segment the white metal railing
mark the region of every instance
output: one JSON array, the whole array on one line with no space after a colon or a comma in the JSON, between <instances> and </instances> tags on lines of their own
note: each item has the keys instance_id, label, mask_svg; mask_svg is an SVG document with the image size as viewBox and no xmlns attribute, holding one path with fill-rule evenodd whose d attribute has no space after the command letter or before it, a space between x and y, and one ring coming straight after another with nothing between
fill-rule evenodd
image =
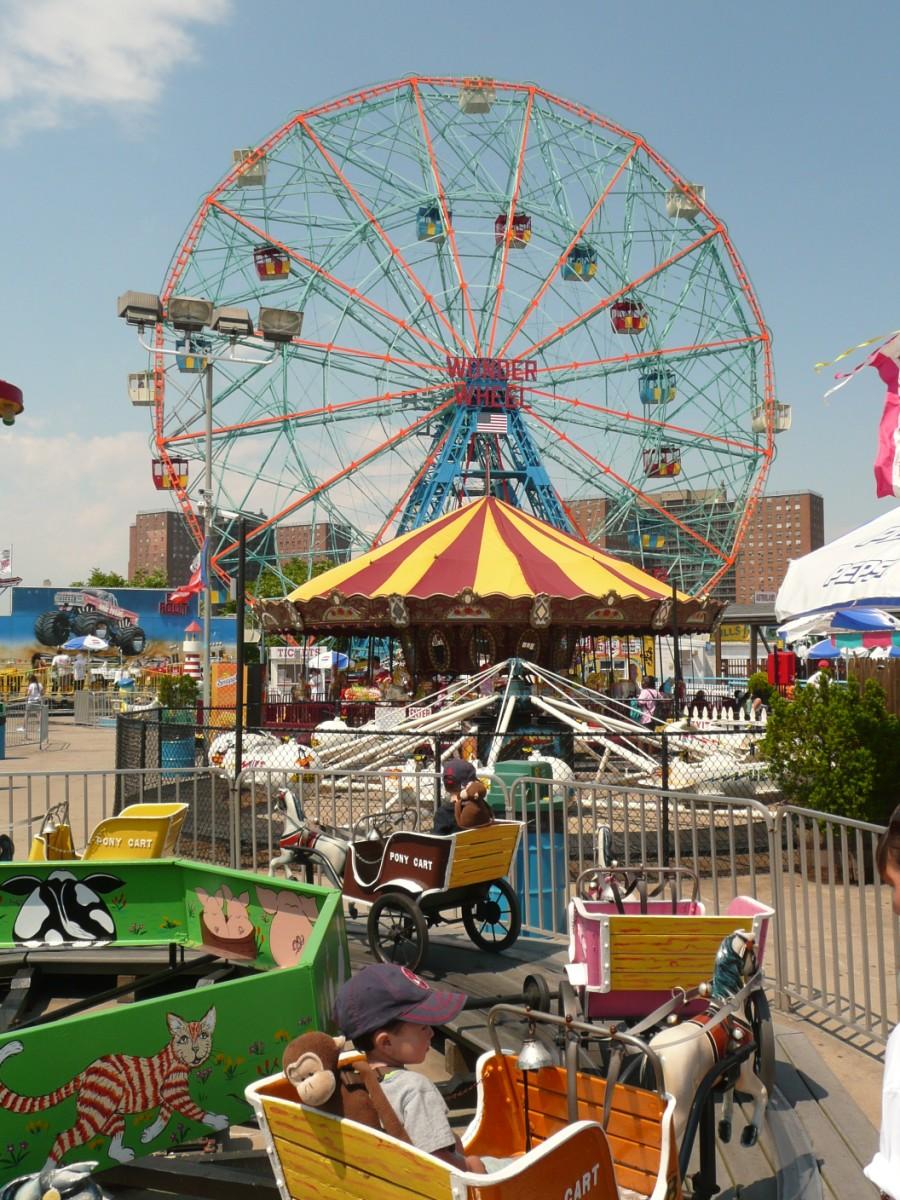
<instances>
[{"instance_id":1,"label":"white metal railing","mask_svg":"<svg viewBox=\"0 0 900 1200\"><path fill-rule=\"evenodd\" d=\"M5 743L7 747L35 745L43 749L49 742L49 701L30 702L23 700L11 701L5 705Z\"/></svg>"}]
</instances>

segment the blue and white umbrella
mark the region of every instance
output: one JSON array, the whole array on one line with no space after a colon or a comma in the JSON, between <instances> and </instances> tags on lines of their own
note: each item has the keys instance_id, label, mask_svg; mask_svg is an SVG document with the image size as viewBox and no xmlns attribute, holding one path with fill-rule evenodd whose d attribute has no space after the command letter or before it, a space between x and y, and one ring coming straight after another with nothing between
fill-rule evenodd
<instances>
[{"instance_id":1,"label":"blue and white umbrella","mask_svg":"<svg viewBox=\"0 0 900 1200\"><path fill-rule=\"evenodd\" d=\"M900 620L881 608L861 607L848 607L795 618L779 627L778 635L791 642L810 634L824 634L844 632L879 632L900 630Z\"/></svg>"},{"instance_id":2,"label":"blue and white umbrella","mask_svg":"<svg viewBox=\"0 0 900 1200\"><path fill-rule=\"evenodd\" d=\"M86 635L73 637L63 644L62 649L67 650L77 650L100 651L109 649L110 645L107 641L94 635Z\"/></svg>"}]
</instances>

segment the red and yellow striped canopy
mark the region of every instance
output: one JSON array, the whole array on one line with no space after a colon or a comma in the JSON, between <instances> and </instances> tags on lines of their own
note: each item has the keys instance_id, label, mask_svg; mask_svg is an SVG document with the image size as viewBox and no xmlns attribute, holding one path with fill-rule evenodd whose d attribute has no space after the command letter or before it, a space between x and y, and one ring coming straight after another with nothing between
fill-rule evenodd
<instances>
[{"instance_id":1,"label":"red and yellow striped canopy","mask_svg":"<svg viewBox=\"0 0 900 1200\"><path fill-rule=\"evenodd\" d=\"M669 585L604 552L550 526L521 510L492 497L471 503L308 581L286 597L297 604L338 591L345 597L386 597L395 595L422 600L434 597L454 597L467 588L480 599L495 596L521 600L545 593L554 599L600 598L612 593L624 598L659 601L672 595Z\"/></svg>"},{"instance_id":2,"label":"red and yellow striped canopy","mask_svg":"<svg viewBox=\"0 0 900 1200\"><path fill-rule=\"evenodd\" d=\"M457 626L491 623L495 629L549 628L606 632L665 632L672 624L672 594L668 584L491 496L470 504L311 579L282 600L261 600L258 605L265 629L272 631L391 633L402 629L445 624ZM683 630L709 630L723 606L717 601L678 595L678 626Z\"/></svg>"}]
</instances>

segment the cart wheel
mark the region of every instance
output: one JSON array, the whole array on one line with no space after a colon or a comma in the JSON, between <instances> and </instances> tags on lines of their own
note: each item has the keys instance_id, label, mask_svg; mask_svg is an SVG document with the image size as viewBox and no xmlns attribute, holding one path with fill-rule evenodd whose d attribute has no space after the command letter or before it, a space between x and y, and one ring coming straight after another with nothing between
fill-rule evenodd
<instances>
[{"instance_id":1,"label":"cart wheel","mask_svg":"<svg viewBox=\"0 0 900 1200\"><path fill-rule=\"evenodd\" d=\"M521 928L521 917L517 894L506 879L497 879L489 885L486 895L481 900L465 902L461 905L463 923L467 934L474 944L484 950L499 952L511 947L518 939Z\"/></svg>"},{"instance_id":2,"label":"cart wheel","mask_svg":"<svg viewBox=\"0 0 900 1200\"><path fill-rule=\"evenodd\" d=\"M551 1006L551 995L549 987L544 977L538 974L533 975L529 974L525 978L523 986L523 996L526 1006L534 1010L549 1014Z\"/></svg>"},{"instance_id":3,"label":"cart wheel","mask_svg":"<svg viewBox=\"0 0 900 1200\"><path fill-rule=\"evenodd\" d=\"M427 949L428 937L425 919L419 907L405 895L398 893L389 893L378 898L371 907L367 921L367 935L372 952L378 961L397 964L415 970L423 960Z\"/></svg>"},{"instance_id":4,"label":"cart wheel","mask_svg":"<svg viewBox=\"0 0 900 1200\"><path fill-rule=\"evenodd\" d=\"M767 1094L770 1102L775 1084L775 1047L774 1032L769 1005L764 990L761 988L751 993L747 1003L747 1017L752 1028L757 1047L754 1058L754 1070L767 1090Z\"/></svg>"}]
</instances>

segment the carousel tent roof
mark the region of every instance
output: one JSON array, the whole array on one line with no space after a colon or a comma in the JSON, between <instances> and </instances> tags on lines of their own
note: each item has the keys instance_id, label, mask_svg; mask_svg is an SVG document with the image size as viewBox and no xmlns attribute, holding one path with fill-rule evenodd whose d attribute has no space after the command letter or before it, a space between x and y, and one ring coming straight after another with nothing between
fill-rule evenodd
<instances>
[{"instance_id":1,"label":"carousel tent roof","mask_svg":"<svg viewBox=\"0 0 900 1200\"><path fill-rule=\"evenodd\" d=\"M532 598L541 593L564 599L604 596L608 593L658 600L671 596L670 585L491 496L456 510L308 581L286 597L293 602L304 602L338 589L345 597L402 595L409 598L452 597L467 588L480 597Z\"/></svg>"},{"instance_id":2,"label":"carousel tent roof","mask_svg":"<svg viewBox=\"0 0 900 1200\"><path fill-rule=\"evenodd\" d=\"M670 585L495 498L487 496L310 579L283 600L260 601L265 628L286 631L360 628L369 632L425 623L491 620L538 627L564 624L599 630L636 632L668 629L671 622L671 590ZM723 605L707 598L693 599L679 594L679 627L684 631L709 629Z\"/></svg>"}]
</instances>

